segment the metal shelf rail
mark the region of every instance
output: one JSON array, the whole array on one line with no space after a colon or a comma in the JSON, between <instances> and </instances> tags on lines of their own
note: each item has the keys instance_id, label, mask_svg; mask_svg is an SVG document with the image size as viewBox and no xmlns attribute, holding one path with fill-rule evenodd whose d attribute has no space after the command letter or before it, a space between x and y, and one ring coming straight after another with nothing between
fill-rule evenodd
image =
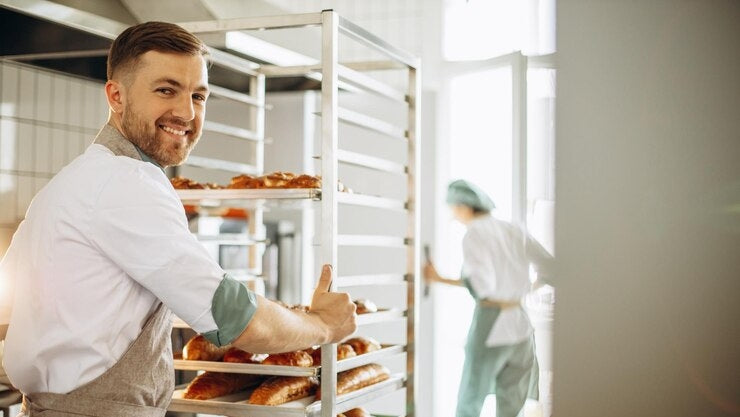
<instances>
[{"instance_id":1,"label":"metal shelf rail","mask_svg":"<svg viewBox=\"0 0 740 417\"><path fill-rule=\"evenodd\" d=\"M404 248L406 252L406 272L395 274L340 276L332 282L332 291L340 286L402 284L408 285L406 309L393 309L359 316L360 325L405 319L407 324L406 371L404 376L338 398L335 391L337 372L349 368L337 361L335 345L327 345L322 349L321 372L322 401L285 407L248 406L235 400L198 402L174 398L171 410L188 411L220 412L230 415L310 416L335 417L338 413L399 389L406 387L406 416L414 417L417 388L416 358L419 287L418 205L419 197L420 62L418 58L398 49L331 11L317 13L178 23L184 28L196 34L236 31L308 27L321 27L321 62L314 65L287 67L268 65L245 69L265 77L279 77L309 75L321 82L321 162L322 188L315 190L186 190L177 192L184 201L199 201L211 204L231 204L241 201L269 200L286 201L301 199L318 201L321 207L320 262L334 265L336 274L342 269L337 255L339 245L373 245ZM356 205L406 212L407 224L404 237L343 235L338 232L338 204ZM406 176L407 194L405 201L382 197L338 192L336 187L339 163L347 164ZM407 141L408 160L403 164L338 149L338 127L340 122L371 130L381 134ZM384 121L339 107L339 89L350 87L404 104L407 109L407 127L400 128ZM386 56L391 60L342 65L338 60L338 43L340 34ZM406 70L408 75L407 91L400 91L361 72L378 69ZM264 101L259 99L257 108L264 112Z\"/></svg>"}]
</instances>

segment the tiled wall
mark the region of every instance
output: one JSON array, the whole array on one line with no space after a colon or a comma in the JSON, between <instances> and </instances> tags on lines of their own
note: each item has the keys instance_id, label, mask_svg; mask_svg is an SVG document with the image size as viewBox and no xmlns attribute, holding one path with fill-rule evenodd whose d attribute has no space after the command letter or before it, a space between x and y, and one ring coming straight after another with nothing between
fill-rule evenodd
<instances>
[{"instance_id":1,"label":"tiled wall","mask_svg":"<svg viewBox=\"0 0 740 417\"><path fill-rule=\"evenodd\" d=\"M10 62L0 61L0 254L4 253L11 233L22 219L33 196L47 183L50 178L86 148L107 118L107 108L102 86L99 82L80 79Z\"/></svg>"}]
</instances>

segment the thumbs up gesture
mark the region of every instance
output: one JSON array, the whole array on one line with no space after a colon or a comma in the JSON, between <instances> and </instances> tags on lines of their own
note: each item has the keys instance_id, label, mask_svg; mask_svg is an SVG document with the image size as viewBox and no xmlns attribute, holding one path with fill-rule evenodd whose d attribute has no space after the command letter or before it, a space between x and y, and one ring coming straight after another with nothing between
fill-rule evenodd
<instances>
[{"instance_id":1,"label":"thumbs up gesture","mask_svg":"<svg viewBox=\"0 0 740 417\"><path fill-rule=\"evenodd\" d=\"M321 321L326 325L328 332L329 343L335 343L340 341L353 333L356 329L356 306L347 293L334 293L330 292L330 288L333 277L333 268L329 265L324 265L316 288L313 294L309 313L316 314Z\"/></svg>"}]
</instances>

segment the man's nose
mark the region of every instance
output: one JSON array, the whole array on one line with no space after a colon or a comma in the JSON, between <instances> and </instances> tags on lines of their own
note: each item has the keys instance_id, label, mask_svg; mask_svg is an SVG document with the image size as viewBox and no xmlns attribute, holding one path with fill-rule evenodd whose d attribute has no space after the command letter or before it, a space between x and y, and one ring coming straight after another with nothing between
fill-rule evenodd
<instances>
[{"instance_id":1,"label":"man's nose","mask_svg":"<svg viewBox=\"0 0 740 417\"><path fill-rule=\"evenodd\" d=\"M194 119L195 115L194 105L190 96L184 96L181 98L179 98L173 111L173 115L185 121L189 121Z\"/></svg>"}]
</instances>

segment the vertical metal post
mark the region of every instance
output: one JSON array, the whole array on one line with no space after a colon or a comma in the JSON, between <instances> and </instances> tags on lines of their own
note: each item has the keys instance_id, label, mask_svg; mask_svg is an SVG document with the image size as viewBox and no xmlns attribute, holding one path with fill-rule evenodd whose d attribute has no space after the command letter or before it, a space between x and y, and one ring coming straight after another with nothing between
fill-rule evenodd
<instances>
[{"instance_id":1,"label":"vertical metal post","mask_svg":"<svg viewBox=\"0 0 740 417\"><path fill-rule=\"evenodd\" d=\"M259 173L262 174L264 169L264 135L265 103L265 75L259 74L250 78L249 90L249 94L257 99L257 105L250 108L249 113L250 128L256 133L257 141L255 141L254 164L257 168ZM265 231L263 224L263 209L260 207L256 207L248 212L250 216L248 220L250 237L256 240L263 240ZM262 275L262 253L265 247L261 245L250 245L248 248L248 268L251 274Z\"/></svg>"},{"instance_id":2,"label":"vertical metal post","mask_svg":"<svg viewBox=\"0 0 740 417\"><path fill-rule=\"evenodd\" d=\"M330 10L322 11L322 81L321 88L322 130L321 161L322 173L321 228L321 252L320 256L322 264L331 264L334 269L334 277L338 276L337 253L338 213L337 194L338 164L337 160L338 136L338 15ZM322 345L321 370L321 417L336 417L336 348L334 344ZM337 287L334 279L331 285L332 292Z\"/></svg>"},{"instance_id":3,"label":"vertical metal post","mask_svg":"<svg viewBox=\"0 0 740 417\"><path fill-rule=\"evenodd\" d=\"M420 297L420 269L419 265L420 253L420 247L419 243L420 229L419 207L420 203L420 169L421 147L420 139L421 119L421 76L420 65L417 61L416 67L409 67L407 100L408 104L408 170L407 174L408 184L408 197L407 242L407 279L408 283L407 300L407 370L406 393L406 417L413 417L417 414L415 408L418 389L417 357L416 350L419 338L416 330L420 309L419 303Z\"/></svg>"},{"instance_id":4,"label":"vertical metal post","mask_svg":"<svg viewBox=\"0 0 740 417\"><path fill-rule=\"evenodd\" d=\"M512 178L513 182L512 193L512 219L515 224L526 226L527 214L527 58L520 52L516 52L513 57L511 66L512 72L512 98L513 102L512 125L513 140L512 147Z\"/></svg>"}]
</instances>

